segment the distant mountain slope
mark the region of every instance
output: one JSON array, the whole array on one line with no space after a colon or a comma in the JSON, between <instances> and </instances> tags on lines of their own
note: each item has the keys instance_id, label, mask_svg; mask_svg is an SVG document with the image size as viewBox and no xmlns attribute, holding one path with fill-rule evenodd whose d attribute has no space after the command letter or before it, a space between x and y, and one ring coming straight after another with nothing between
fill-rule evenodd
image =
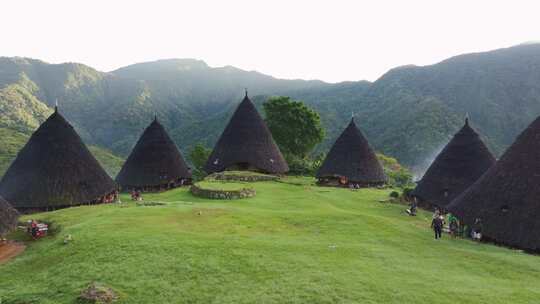
<instances>
[{"instance_id":1,"label":"distant mountain slope","mask_svg":"<svg viewBox=\"0 0 540 304\"><path fill-rule=\"evenodd\" d=\"M107 147L122 155L127 155L141 132L156 114L160 115L160 120L171 129L190 125L222 112L227 106L241 98L244 88L248 87L252 94L301 89L327 85L321 81L281 80L255 72L247 72L231 67L211 68L201 61L191 60L166 60L132 65L110 73L103 73L86 66L74 63L58 64L48 64L38 60L23 58L0 58L0 121L11 123L5 127L13 127L28 132L36 128L50 112L56 101L60 103L60 109L73 124L86 142Z\"/></svg>"},{"instance_id":2,"label":"distant mountain slope","mask_svg":"<svg viewBox=\"0 0 540 304\"><path fill-rule=\"evenodd\" d=\"M444 143L458 129L467 113L471 116L473 124L485 137L490 147L499 155L516 137L540 112L540 44L531 44L481 53L457 56L434 65L423 67L408 66L395 69L390 71L374 83L359 104L364 108L360 112L366 123L368 132L373 138L374 144L386 152L397 157L405 163L417 165L433 150ZM433 123L425 124L426 120Z\"/></svg>"},{"instance_id":3,"label":"distant mountain slope","mask_svg":"<svg viewBox=\"0 0 540 304\"><path fill-rule=\"evenodd\" d=\"M202 61L190 59L170 59L131 65L109 73L103 73L77 63L48 64L38 60L22 58L0 58L0 127L11 129L23 134L29 134L49 113L57 99L61 110L72 123L87 143L107 148L118 155L126 156L142 131L151 120L154 114L158 115L184 153L198 141L212 147L246 88L259 106L269 95L285 95L304 101L319 112L327 132L327 138L316 150L325 151L348 122L353 112L357 118L357 122L375 148L420 171L458 129L467 113L471 116L472 123L479 131L496 154L500 154L521 130L540 113L540 44L527 44L495 51L457 56L430 66L406 66L393 69L373 83L360 81L330 84L319 81L289 80L278 79L256 72L244 71L230 66L217 68L209 67Z\"/></svg>"},{"instance_id":4,"label":"distant mountain slope","mask_svg":"<svg viewBox=\"0 0 540 304\"><path fill-rule=\"evenodd\" d=\"M20 149L26 144L30 136L26 134L18 132L14 130L5 128L0 128L0 178L5 172L11 163L15 158ZM109 175L114 178L120 170L125 160L113 154L109 151L103 148L95 146L88 146L89 149Z\"/></svg>"}]
</instances>

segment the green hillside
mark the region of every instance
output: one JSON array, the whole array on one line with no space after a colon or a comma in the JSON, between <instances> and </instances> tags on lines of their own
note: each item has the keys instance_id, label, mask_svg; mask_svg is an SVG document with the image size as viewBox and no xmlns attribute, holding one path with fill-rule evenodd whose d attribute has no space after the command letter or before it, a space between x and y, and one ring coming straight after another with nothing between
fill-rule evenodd
<instances>
[{"instance_id":1,"label":"green hillside","mask_svg":"<svg viewBox=\"0 0 540 304\"><path fill-rule=\"evenodd\" d=\"M487 52L457 56L429 66L403 66L391 70L373 83L362 81L331 84L318 81L290 80L277 79L254 71L244 71L230 66L214 68L199 60L189 59L162 60L131 65L109 73L104 73L77 63L51 64L27 58L0 58L0 127L8 127L24 133L35 128L50 112L57 99L61 110L88 144L105 147L117 155L126 157L142 131L157 114L183 152L199 142L212 147L246 88L259 104L269 96L284 95L303 101L320 113L327 136L316 152L325 152L348 122L353 112L358 123L376 150L397 158L403 163L421 172L440 149L460 127L467 113L492 150L499 156L514 139L540 112L540 44L529 44Z\"/></svg>"},{"instance_id":2,"label":"green hillside","mask_svg":"<svg viewBox=\"0 0 540 304\"><path fill-rule=\"evenodd\" d=\"M12 129L0 128L0 178L5 172L11 163L17 155L19 151L27 142L30 136L26 134L18 132ZM110 150L95 146L89 146L89 149L109 175L114 178L120 170L124 161L122 158L115 155Z\"/></svg>"},{"instance_id":3,"label":"green hillside","mask_svg":"<svg viewBox=\"0 0 540 304\"><path fill-rule=\"evenodd\" d=\"M435 242L429 229L430 215L422 212L418 217L408 217L403 213L404 206L380 202L388 197L389 190L355 190L313 187L310 179L289 178L280 182L263 182L251 184L257 191L257 197L235 201L212 201L192 197L186 189L145 196L145 200L164 202L164 206L138 207L123 196L124 205L86 206L33 215L31 217L51 221L61 229L55 236L31 243L22 255L0 267L0 297L4 303L75 303L80 292L94 280L114 289L120 296L118 303L423 303L534 303L540 295L538 287L540 283L538 257L499 247L446 237ZM74 240L66 246L62 241L65 234L71 234Z\"/></svg>"},{"instance_id":4,"label":"green hillside","mask_svg":"<svg viewBox=\"0 0 540 304\"><path fill-rule=\"evenodd\" d=\"M122 158L113 154L112 152L106 149L100 147L94 146L88 146L90 151L109 175L114 179L122 167L125 160Z\"/></svg>"},{"instance_id":5,"label":"green hillside","mask_svg":"<svg viewBox=\"0 0 540 304\"><path fill-rule=\"evenodd\" d=\"M0 128L0 176L4 176L3 175L19 151L26 143L29 137L28 135L15 131L10 129Z\"/></svg>"}]
</instances>

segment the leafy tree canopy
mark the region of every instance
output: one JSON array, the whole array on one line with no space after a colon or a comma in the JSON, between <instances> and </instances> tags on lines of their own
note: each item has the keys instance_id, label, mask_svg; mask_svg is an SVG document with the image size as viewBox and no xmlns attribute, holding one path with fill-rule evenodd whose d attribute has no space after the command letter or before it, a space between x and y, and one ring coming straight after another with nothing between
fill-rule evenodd
<instances>
[{"instance_id":1,"label":"leafy tree canopy","mask_svg":"<svg viewBox=\"0 0 540 304\"><path fill-rule=\"evenodd\" d=\"M204 178L205 174L204 169L205 164L211 153L211 150L206 147L200 143L197 143L194 147L190 149L188 157L193 167L192 173L195 180L199 180Z\"/></svg>"},{"instance_id":2,"label":"leafy tree canopy","mask_svg":"<svg viewBox=\"0 0 540 304\"><path fill-rule=\"evenodd\" d=\"M266 101L263 105L266 117L266 122L271 132L274 139L282 152L286 155L293 155L300 158L305 158L314 148L319 143L323 140L325 133L322 127L319 114L300 101L294 101L287 97L282 96L278 97L272 97Z\"/></svg>"}]
</instances>

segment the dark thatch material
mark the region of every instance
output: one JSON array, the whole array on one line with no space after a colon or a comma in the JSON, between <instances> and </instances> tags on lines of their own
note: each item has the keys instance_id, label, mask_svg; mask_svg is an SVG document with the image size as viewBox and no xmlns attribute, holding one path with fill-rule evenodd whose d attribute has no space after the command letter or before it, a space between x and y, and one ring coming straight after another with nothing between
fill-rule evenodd
<instances>
[{"instance_id":1,"label":"dark thatch material","mask_svg":"<svg viewBox=\"0 0 540 304\"><path fill-rule=\"evenodd\" d=\"M277 174L285 173L289 170L288 166L265 123L248 97L247 92L245 97L236 110L217 143L205 166L205 171L208 173L220 172L228 169L243 170L253 170L266 173Z\"/></svg>"},{"instance_id":2,"label":"dark thatch material","mask_svg":"<svg viewBox=\"0 0 540 304\"><path fill-rule=\"evenodd\" d=\"M375 186L383 184L387 181L384 171L373 150L365 137L357 127L353 118L350 123L338 138L332 147L318 172L316 176L319 180L319 184L330 184L333 179L342 179L345 184L357 184L360 186Z\"/></svg>"},{"instance_id":3,"label":"dark thatch material","mask_svg":"<svg viewBox=\"0 0 540 304\"><path fill-rule=\"evenodd\" d=\"M16 228L17 223L19 214L10 204L1 197L0 198L0 237L1 237Z\"/></svg>"},{"instance_id":4,"label":"dark thatch material","mask_svg":"<svg viewBox=\"0 0 540 304\"><path fill-rule=\"evenodd\" d=\"M474 129L470 127L468 119L466 119L465 125L460 129L433 162L415 189L412 194L420 200L419 205L426 208L432 208L436 207L445 209L449 203L469 187L489 169L496 161L494 157Z\"/></svg>"},{"instance_id":5,"label":"dark thatch material","mask_svg":"<svg viewBox=\"0 0 540 304\"><path fill-rule=\"evenodd\" d=\"M146 189L157 190L175 187L184 184L189 184L191 180L192 175L180 152L163 127L156 118L145 130L135 146L121 170L116 178L116 182L125 190L134 189Z\"/></svg>"},{"instance_id":6,"label":"dark thatch material","mask_svg":"<svg viewBox=\"0 0 540 304\"><path fill-rule=\"evenodd\" d=\"M472 225L477 217L483 222L482 234L486 239L498 243L538 252L540 248L540 130L540 116L525 130L509 148L495 165L490 168L480 179L461 195L449 204L448 209L455 214L467 225Z\"/></svg>"},{"instance_id":7,"label":"dark thatch material","mask_svg":"<svg viewBox=\"0 0 540 304\"><path fill-rule=\"evenodd\" d=\"M18 154L0 182L0 194L18 210L48 210L96 202L117 189L115 182L110 178L84 144L73 128L56 110L33 134L27 143Z\"/></svg>"}]
</instances>

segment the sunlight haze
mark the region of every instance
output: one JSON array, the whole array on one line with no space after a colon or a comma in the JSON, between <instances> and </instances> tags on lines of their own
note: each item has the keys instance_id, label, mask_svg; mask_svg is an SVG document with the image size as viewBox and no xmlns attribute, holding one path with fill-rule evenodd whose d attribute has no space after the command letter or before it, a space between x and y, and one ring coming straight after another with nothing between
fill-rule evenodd
<instances>
[{"instance_id":1,"label":"sunlight haze","mask_svg":"<svg viewBox=\"0 0 540 304\"><path fill-rule=\"evenodd\" d=\"M540 39L539 5L537 1L278 1L37 1L9 1L2 1L0 24L3 41L0 47L0 56L18 56L31 57L53 63L80 62L102 71L111 71L120 67L139 62L170 58L197 58L214 67L230 65L246 70L254 70L280 78L319 79L330 82L350 80L375 80L391 68L409 64L423 65L432 64L458 54L491 50Z\"/></svg>"}]
</instances>

